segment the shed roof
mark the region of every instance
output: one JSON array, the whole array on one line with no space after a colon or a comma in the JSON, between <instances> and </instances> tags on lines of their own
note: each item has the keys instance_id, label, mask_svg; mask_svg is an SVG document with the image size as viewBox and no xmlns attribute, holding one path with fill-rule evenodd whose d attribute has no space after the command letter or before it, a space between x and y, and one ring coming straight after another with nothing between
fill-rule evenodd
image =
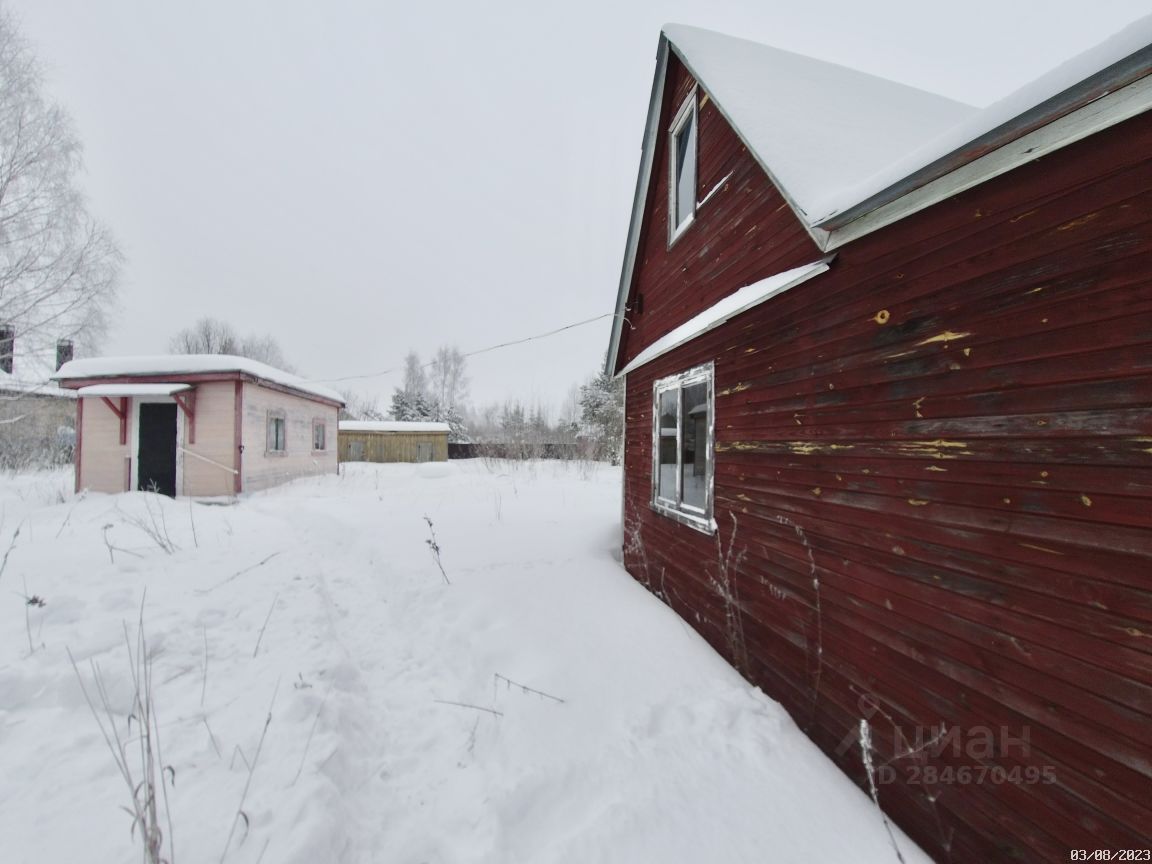
<instances>
[{"instance_id":1,"label":"shed roof","mask_svg":"<svg viewBox=\"0 0 1152 864\"><path fill-rule=\"evenodd\" d=\"M11 374L0 370L0 393L75 399L75 393L70 390L62 389L53 381L33 380Z\"/></svg>"},{"instance_id":2,"label":"shed roof","mask_svg":"<svg viewBox=\"0 0 1152 864\"><path fill-rule=\"evenodd\" d=\"M236 373L279 385L309 396L313 396L343 405L345 400L341 394L330 388L310 382L300 377L257 361L232 355L187 354L183 355L155 355L87 358L68 362L52 377L61 382L62 386L69 386L68 382L87 381L109 378L143 378L160 376L173 379L173 383L178 383L181 376Z\"/></svg>"},{"instance_id":3,"label":"shed roof","mask_svg":"<svg viewBox=\"0 0 1152 864\"><path fill-rule=\"evenodd\" d=\"M451 429L449 424L440 422L406 421L340 421L338 427L339 431L356 432L405 433L449 433Z\"/></svg>"}]
</instances>

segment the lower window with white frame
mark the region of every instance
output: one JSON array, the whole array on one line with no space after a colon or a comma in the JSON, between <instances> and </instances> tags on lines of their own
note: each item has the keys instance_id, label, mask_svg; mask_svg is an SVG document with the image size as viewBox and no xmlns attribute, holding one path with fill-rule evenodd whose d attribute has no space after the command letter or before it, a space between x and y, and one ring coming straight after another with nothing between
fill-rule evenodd
<instances>
[{"instance_id":1,"label":"lower window with white frame","mask_svg":"<svg viewBox=\"0 0 1152 864\"><path fill-rule=\"evenodd\" d=\"M284 412L279 410L269 410L267 417L266 453L286 453L286 416Z\"/></svg>"},{"instance_id":2,"label":"lower window with white frame","mask_svg":"<svg viewBox=\"0 0 1152 864\"><path fill-rule=\"evenodd\" d=\"M657 511L697 529L710 533L714 530L713 512L714 434L713 392L714 368L711 362L678 374L657 380L654 385L653 416L653 462L652 505Z\"/></svg>"}]
</instances>

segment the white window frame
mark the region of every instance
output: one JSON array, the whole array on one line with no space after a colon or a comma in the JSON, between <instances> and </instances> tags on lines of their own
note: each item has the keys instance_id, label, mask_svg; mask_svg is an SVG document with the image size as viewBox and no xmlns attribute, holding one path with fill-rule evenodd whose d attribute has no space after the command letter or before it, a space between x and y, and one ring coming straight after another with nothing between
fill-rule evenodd
<instances>
[{"instance_id":1,"label":"white window frame","mask_svg":"<svg viewBox=\"0 0 1152 864\"><path fill-rule=\"evenodd\" d=\"M319 453L327 452L327 424L325 419L321 418L313 418L312 425L312 453ZM322 446L318 448L316 446L317 432L318 428L321 432Z\"/></svg>"},{"instance_id":2,"label":"white window frame","mask_svg":"<svg viewBox=\"0 0 1152 864\"><path fill-rule=\"evenodd\" d=\"M653 385L652 418L652 460L651 507L656 511L683 524L708 534L715 533L716 525L713 515L715 451L714 364L709 362L677 374L659 379ZM707 396L705 490L705 501L703 509L683 503L683 388L702 382L707 384ZM678 392L677 402L676 450L677 454L675 499L663 498L660 493L660 399L663 394L673 390Z\"/></svg>"},{"instance_id":3,"label":"white window frame","mask_svg":"<svg viewBox=\"0 0 1152 864\"><path fill-rule=\"evenodd\" d=\"M266 455L285 455L287 452L287 431L288 425L285 411L278 409L271 409L267 413L265 442L266 444ZM271 446L273 442L271 432L275 420L279 420L283 428L283 447L280 449L275 449Z\"/></svg>"},{"instance_id":4,"label":"white window frame","mask_svg":"<svg viewBox=\"0 0 1152 864\"><path fill-rule=\"evenodd\" d=\"M676 157L678 137L690 120L695 130L695 147L690 155L694 173L698 183L698 157L700 136L698 118L698 88L694 87L677 112L668 133L669 187L668 191L669 209L668 223L669 235L668 243L669 247L694 223L697 207L695 183L692 192L691 211L683 221L678 221L678 201L677 197L678 183Z\"/></svg>"}]
</instances>

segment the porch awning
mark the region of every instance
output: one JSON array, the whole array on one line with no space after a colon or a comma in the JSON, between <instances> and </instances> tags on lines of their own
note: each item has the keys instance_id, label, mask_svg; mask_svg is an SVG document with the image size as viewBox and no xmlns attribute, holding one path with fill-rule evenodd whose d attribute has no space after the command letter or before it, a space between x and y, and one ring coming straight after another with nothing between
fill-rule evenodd
<instances>
[{"instance_id":1,"label":"porch awning","mask_svg":"<svg viewBox=\"0 0 1152 864\"><path fill-rule=\"evenodd\" d=\"M192 389L192 385L180 383L159 383L137 384L125 383L127 384L108 384L87 386L79 388L76 392L79 397L129 397L170 396L178 392Z\"/></svg>"}]
</instances>

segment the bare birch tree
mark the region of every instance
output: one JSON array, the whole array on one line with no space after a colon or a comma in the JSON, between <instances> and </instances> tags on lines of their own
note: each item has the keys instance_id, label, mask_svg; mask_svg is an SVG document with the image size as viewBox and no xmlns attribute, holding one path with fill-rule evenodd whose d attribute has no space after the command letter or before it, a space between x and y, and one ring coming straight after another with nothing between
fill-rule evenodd
<instances>
[{"instance_id":1,"label":"bare birch tree","mask_svg":"<svg viewBox=\"0 0 1152 864\"><path fill-rule=\"evenodd\" d=\"M296 371L287 361L277 340L270 335L250 334L241 338L231 324L210 316L206 316L199 319L192 325L179 331L169 341L169 351L178 354L224 354L240 356L259 361L286 371Z\"/></svg>"},{"instance_id":2,"label":"bare birch tree","mask_svg":"<svg viewBox=\"0 0 1152 864\"><path fill-rule=\"evenodd\" d=\"M469 383L466 373L466 359L456 346L442 346L437 351L431 364L430 387L430 394L433 400L445 408L462 409L467 399Z\"/></svg>"},{"instance_id":3,"label":"bare birch tree","mask_svg":"<svg viewBox=\"0 0 1152 864\"><path fill-rule=\"evenodd\" d=\"M122 256L111 234L90 215L76 181L82 164L81 145L68 113L45 97L42 69L6 10L0 8L0 325L10 330L21 347L17 353L38 356L53 352L58 339L74 340L88 351L106 330L108 310L115 299Z\"/></svg>"},{"instance_id":4,"label":"bare birch tree","mask_svg":"<svg viewBox=\"0 0 1152 864\"><path fill-rule=\"evenodd\" d=\"M403 391L410 396L427 395L428 386L427 375L416 351L410 350L405 358L404 378Z\"/></svg>"}]
</instances>

